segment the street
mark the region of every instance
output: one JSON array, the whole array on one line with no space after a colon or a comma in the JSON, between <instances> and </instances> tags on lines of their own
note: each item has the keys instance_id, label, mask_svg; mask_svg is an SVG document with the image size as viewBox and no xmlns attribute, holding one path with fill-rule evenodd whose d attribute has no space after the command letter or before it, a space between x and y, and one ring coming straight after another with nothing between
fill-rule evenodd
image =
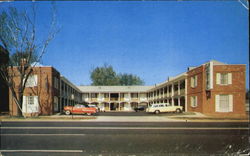
<instances>
[{"instance_id":1,"label":"street","mask_svg":"<svg viewBox=\"0 0 250 156\"><path fill-rule=\"evenodd\" d=\"M246 150L248 147L248 123L244 122L98 122L78 121L68 122L62 121L58 122L42 121L16 122L18 121L6 121L1 123L1 151L2 155L88 155L171 155L178 155L182 154L189 155L193 155L230 154Z\"/></svg>"}]
</instances>

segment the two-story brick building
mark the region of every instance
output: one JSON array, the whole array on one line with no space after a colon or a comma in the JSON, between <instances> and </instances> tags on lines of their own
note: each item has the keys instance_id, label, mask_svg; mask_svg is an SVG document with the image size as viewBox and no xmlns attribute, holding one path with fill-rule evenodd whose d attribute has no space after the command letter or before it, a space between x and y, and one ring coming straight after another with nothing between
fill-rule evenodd
<instances>
[{"instance_id":1,"label":"two-story brick building","mask_svg":"<svg viewBox=\"0 0 250 156\"><path fill-rule=\"evenodd\" d=\"M35 67L31 76L28 80L24 94L23 112L30 115L33 114L48 115L59 112L62 112L64 106L70 105L74 105L78 103L93 104L97 106L104 111L131 111L136 107L141 105L146 106L156 103L168 103L172 105L176 105L183 106L183 110L187 112L199 112L210 115L221 116L245 116L245 96L246 88L245 79L246 65L237 65L227 64L216 61L210 61L208 62L196 67L189 67L187 71L174 77L169 77L165 82L151 86L76 86L64 77L52 67ZM11 96L10 97L10 115L17 115L17 108Z\"/></svg>"},{"instance_id":2,"label":"two-story brick building","mask_svg":"<svg viewBox=\"0 0 250 156\"><path fill-rule=\"evenodd\" d=\"M229 116L236 115L241 115L245 114L245 95L246 91L245 86L246 86L245 81L245 77L246 65L230 65L215 61L211 61L198 67L192 69L187 72L187 80L188 84L187 87L188 107L187 111L197 112L201 112L207 114L224 116L231 115Z\"/></svg>"}]
</instances>

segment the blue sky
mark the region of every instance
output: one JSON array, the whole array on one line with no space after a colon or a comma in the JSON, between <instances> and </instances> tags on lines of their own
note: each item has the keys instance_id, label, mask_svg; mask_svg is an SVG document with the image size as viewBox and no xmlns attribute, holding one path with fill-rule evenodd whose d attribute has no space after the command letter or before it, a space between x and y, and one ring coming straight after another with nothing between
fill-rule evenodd
<instances>
[{"instance_id":1,"label":"blue sky","mask_svg":"<svg viewBox=\"0 0 250 156\"><path fill-rule=\"evenodd\" d=\"M42 63L45 65L52 65L72 82L77 85L88 85L91 83L90 76L90 70L97 66L101 66L105 63L112 65L118 73L130 73L135 74L140 77L145 81L145 85L152 85L165 81L168 76L174 76L186 71L187 67L200 65L212 59L231 64L247 64L247 74L249 76L248 57L249 47L248 11L238 1L172 1L168 2L160 1L153 1L121 2L117 1L97 2L67 2L57 2L57 22L60 27L60 31L55 38L50 44L44 57ZM38 13L37 22L39 35L43 37L45 30L49 27L48 23L50 15L50 2L36 2L38 7ZM0 4L0 10L9 6L14 6L20 9L30 9L30 2L5 2ZM247 75L247 83L250 80Z\"/></svg>"}]
</instances>

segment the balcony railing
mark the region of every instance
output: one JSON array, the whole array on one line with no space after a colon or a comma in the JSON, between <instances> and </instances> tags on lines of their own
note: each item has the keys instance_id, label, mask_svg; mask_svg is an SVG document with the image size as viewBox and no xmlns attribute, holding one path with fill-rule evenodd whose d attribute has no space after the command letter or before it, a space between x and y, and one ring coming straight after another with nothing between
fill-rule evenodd
<instances>
[{"instance_id":1,"label":"balcony railing","mask_svg":"<svg viewBox=\"0 0 250 156\"><path fill-rule=\"evenodd\" d=\"M110 101L118 101L118 98L110 98Z\"/></svg>"},{"instance_id":2,"label":"balcony railing","mask_svg":"<svg viewBox=\"0 0 250 156\"><path fill-rule=\"evenodd\" d=\"M97 102L97 98L91 98L90 101L95 102Z\"/></svg>"}]
</instances>

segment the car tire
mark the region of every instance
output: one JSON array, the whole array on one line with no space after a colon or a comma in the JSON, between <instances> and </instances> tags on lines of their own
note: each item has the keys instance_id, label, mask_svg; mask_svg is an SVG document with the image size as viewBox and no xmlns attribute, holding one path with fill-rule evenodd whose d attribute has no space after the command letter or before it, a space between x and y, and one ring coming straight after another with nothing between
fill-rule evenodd
<instances>
[{"instance_id":1,"label":"car tire","mask_svg":"<svg viewBox=\"0 0 250 156\"><path fill-rule=\"evenodd\" d=\"M176 109L176 113L182 113L181 109Z\"/></svg>"},{"instance_id":2,"label":"car tire","mask_svg":"<svg viewBox=\"0 0 250 156\"><path fill-rule=\"evenodd\" d=\"M70 115L72 113L68 110L66 111L65 112L66 115Z\"/></svg>"},{"instance_id":3,"label":"car tire","mask_svg":"<svg viewBox=\"0 0 250 156\"><path fill-rule=\"evenodd\" d=\"M160 112L161 111L157 110L156 109L155 114L159 114Z\"/></svg>"}]
</instances>

